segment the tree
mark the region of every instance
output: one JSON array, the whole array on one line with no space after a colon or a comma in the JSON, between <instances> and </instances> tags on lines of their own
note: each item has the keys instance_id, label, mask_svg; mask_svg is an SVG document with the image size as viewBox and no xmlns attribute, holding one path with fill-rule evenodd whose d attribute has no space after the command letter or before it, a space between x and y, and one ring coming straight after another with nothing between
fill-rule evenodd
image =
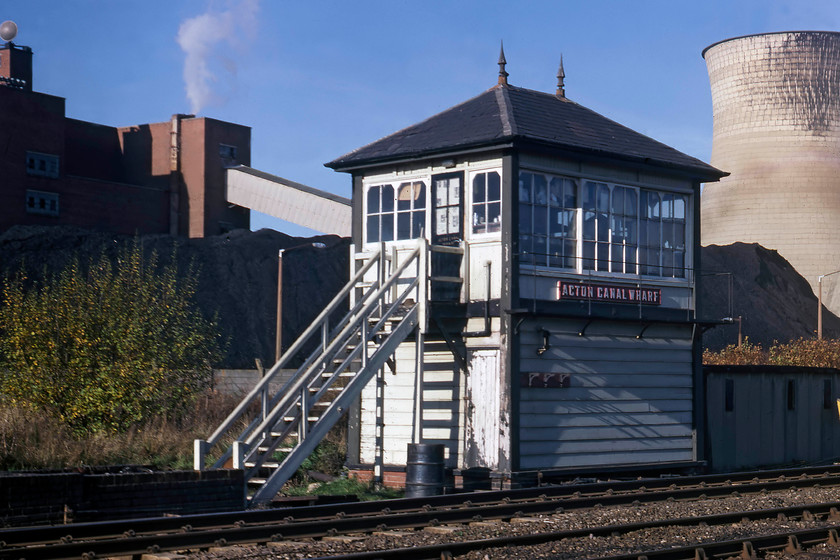
<instances>
[{"instance_id":1,"label":"tree","mask_svg":"<svg viewBox=\"0 0 840 560\"><path fill-rule=\"evenodd\" d=\"M77 258L57 274L44 273L42 281L30 281L24 268L3 282L0 309L0 393L9 403L49 410L78 434L93 431L120 431L155 414L175 415L185 410L199 392L212 383L212 365L221 358L219 334L215 320L205 319L193 303L198 278L193 267L179 276L174 254L170 265L159 265L156 253L145 259L138 241L119 251L115 264L103 253L83 267Z\"/></svg>"}]
</instances>

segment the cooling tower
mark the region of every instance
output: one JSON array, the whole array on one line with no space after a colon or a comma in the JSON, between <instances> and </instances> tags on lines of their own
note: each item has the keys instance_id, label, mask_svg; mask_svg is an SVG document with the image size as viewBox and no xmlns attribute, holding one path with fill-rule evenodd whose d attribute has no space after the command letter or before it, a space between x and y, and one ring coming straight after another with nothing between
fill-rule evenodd
<instances>
[{"instance_id":1,"label":"cooling tower","mask_svg":"<svg viewBox=\"0 0 840 560\"><path fill-rule=\"evenodd\" d=\"M840 270L840 32L780 32L734 38L713 44L702 52L707 64L713 103L713 144L711 165L731 174L719 182L705 185L701 198L702 245L724 245L736 242L755 242L779 252L810 282L816 294L817 276ZM840 273L823 281L824 304L835 313L840 312L840 278Z\"/></svg>"}]
</instances>

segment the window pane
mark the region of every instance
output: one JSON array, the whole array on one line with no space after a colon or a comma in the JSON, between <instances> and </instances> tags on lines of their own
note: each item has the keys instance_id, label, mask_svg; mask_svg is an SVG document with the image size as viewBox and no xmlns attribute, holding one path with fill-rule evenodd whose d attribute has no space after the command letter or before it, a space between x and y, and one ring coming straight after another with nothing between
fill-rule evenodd
<instances>
[{"instance_id":1,"label":"window pane","mask_svg":"<svg viewBox=\"0 0 840 560\"><path fill-rule=\"evenodd\" d=\"M500 201L501 199L500 175L496 172L487 173L487 201Z\"/></svg>"},{"instance_id":2,"label":"window pane","mask_svg":"<svg viewBox=\"0 0 840 560\"><path fill-rule=\"evenodd\" d=\"M547 208L544 206L534 206L534 223L533 230L535 234L548 234L547 219Z\"/></svg>"},{"instance_id":3,"label":"window pane","mask_svg":"<svg viewBox=\"0 0 840 560\"><path fill-rule=\"evenodd\" d=\"M552 206L562 206L564 198L564 186L565 180L558 178L552 178L550 183L549 204Z\"/></svg>"},{"instance_id":4,"label":"window pane","mask_svg":"<svg viewBox=\"0 0 840 560\"><path fill-rule=\"evenodd\" d=\"M595 227L596 223L595 218L595 213L590 211L584 213L583 226L583 238L589 240L595 240Z\"/></svg>"},{"instance_id":5,"label":"window pane","mask_svg":"<svg viewBox=\"0 0 840 560\"><path fill-rule=\"evenodd\" d=\"M674 218L684 220L686 217L686 197L679 195L674 195Z\"/></svg>"},{"instance_id":6,"label":"window pane","mask_svg":"<svg viewBox=\"0 0 840 560\"><path fill-rule=\"evenodd\" d=\"M394 219L393 214L389 215L383 215L381 224L382 228L381 233L381 241L390 241L394 240Z\"/></svg>"},{"instance_id":7,"label":"window pane","mask_svg":"<svg viewBox=\"0 0 840 560\"><path fill-rule=\"evenodd\" d=\"M485 174L479 174L474 177L473 184L473 202L476 203L485 201L486 189L486 183Z\"/></svg>"},{"instance_id":8,"label":"window pane","mask_svg":"<svg viewBox=\"0 0 840 560\"><path fill-rule=\"evenodd\" d=\"M425 229L425 211L417 211L413 213L412 221L413 223L412 238L418 238L422 237Z\"/></svg>"},{"instance_id":9,"label":"window pane","mask_svg":"<svg viewBox=\"0 0 840 560\"><path fill-rule=\"evenodd\" d=\"M368 207L368 214L378 213L380 209L380 203L379 205L381 187L371 187L368 191L367 203Z\"/></svg>"},{"instance_id":10,"label":"window pane","mask_svg":"<svg viewBox=\"0 0 840 560\"><path fill-rule=\"evenodd\" d=\"M600 211L605 213L609 211L610 193L609 187L605 184L599 183L597 191L597 209Z\"/></svg>"},{"instance_id":11,"label":"window pane","mask_svg":"<svg viewBox=\"0 0 840 560\"><path fill-rule=\"evenodd\" d=\"M577 206L576 184L570 180L565 180L564 184L563 205L567 208L573 208Z\"/></svg>"},{"instance_id":12,"label":"window pane","mask_svg":"<svg viewBox=\"0 0 840 560\"><path fill-rule=\"evenodd\" d=\"M520 202L531 202L532 199L531 194L531 187L532 179L533 175L529 173L520 173L519 188L519 198Z\"/></svg>"},{"instance_id":13,"label":"window pane","mask_svg":"<svg viewBox=\"0 0 840 560\"><path fill-rule=\"evenodd\" d=\"M483 204L479 205L475 205L473 208L473 232L478 233L482 233L486 231L485 225L486 221L485 208Z\"/></svg>"},{"instance_id":14,"label":"window pane","mask_svg":"<svg viewBox=\"0 0 840 560\"><path fill-rule=\"evenodd\" d=\"M567 239L564 241L565 261L565 266L568 268L576 268L576 249L577 245L576 241Z\"/></svg>"},{"instance_id":15,"label":"window pane","mask_svg":"<svg viewBox=\"0 0 840 560\"><path fill-rule=\"evenodd\" d=\"M662 198L662 219L671 218L674 216L674 194L665 194Z\"/></svg>"},{"instance_id":16,"label":"window pane","mask_svg":"<svg viewBox=\"0 0 840 560\"><path fill-rule=\"evenodd\" d=\"M586 181L583 191L583 203L582 208L589 210L595 210L596 194L596 183L590 181Z\"/></svg>"},{"instance_id":17,"label":"window pane","mask_svg":"<svg viewBox=\"0 0 840 560\"><path fill-rule=\"evenodd\" d=\"M408 212L402 212L397 214L397 239L411 239L411 214Z\"/></svg>"},{"instance_id":18,"label":"window pane","mask_svg":"<svg viewBox=\"0 0 840 560\"><path fill-rule=\"evenodd\" d=\"M534 201L536 205L547 205L547 187L546 180L545 176L541 175L534 175Z\"/></svg>"},{"instance_id":19,"label":"window pane","mask_svg":"<svg viewBox=\"0 0 840 560\"><path fill-rule=\"evenodd\" d=\"M378 214L373 216L368 216L367 221L367 242L379 242L379 218Z\"/></svg>"},{"instance_id":20,"label":"window pane","mask_svg":"<svg viewBox=\"0 0 840 560\"><path fill-rule=\"evenodd\" d=\"M620 187L614 187L612 198L611 213L620 215L623 214L624 208L624 204L625 196L624 189Z\"/></svg>"},{"instance_id":21,"label":"window pane","mask_svg":"<svg viewBox=\"0 0 840 560\"><path fill-rule=\"evenodd\" d=\"M628 216L638 216L638 211L637 192L632 189L628 189L625 194L625 203L624 214Z\"/></svg>"},{"instance_id":22,"label":"window pane","mask_svg":"<svg viewBox=\"0 0 840 560\"><path fill-rule=\"evenodd\" d=\"M611 244L611 253L610 257L611 261L611 270L614 272L624 272L623 268L624 256L624 246L620 244Z\"/></svg>"},{"instance_id":23,"label":"window pane","mask_svg":"<svg viewBox=\"0 0 840 560\"><path fill-rule=\"evenodd\" d=\"M495 202L488 204L487 217L487 232L494 232L499 231L500 227L500 222L501 218L500 213L500 202Z\"/></svg>"},{"instance_id":24,"label":"window pane","mask_svg":"<svg viewBox=\"0 0 840 560\"><path fill-rule=\"evenodd\" d=\"M583 269L591 270L595 268L595 242L585 241L583 244Z\"/></svg>"},{"instance_id":25,"label":"window pane","mask_svg":"<svg viewBox=\"0 0 840 560\"><path fill-rule=\"evenodd\" d=\"M658 193L648 192L647 201L647 218L660 218L660 202Z\"/></svg>"},{"instance_id":26,"label":"window pane","mask_svg":"<svg viewBox=\"0 0 840 560\"><path fill-rule=\"evenodd\" d=\"M609 271L610 249L610 244L605 242L599 242L596 246L596 270L601 271Z\"/></svg>"},{"instance_id":27,"label":"window pane","mask_svg":"<svg viewBox=\"0 0 840 560\"><path fill-rule=\"evenodd\" d=\"M547 246L547 236L541 235L534 235L534 258L535 264L542 266L546 266L548 261L547 256L548 251Z\"/></svg>"},{"instance_id":28,"label":"window pane","mask_svg":"<svg viewBox=\"0 0 840 560\"><path fill-rule=\"evenodd\" d=\"M381 204L382 212L392 212L394 209L394 190L392 185L384 185L381 187L382 191L382 197Z\"/></svg>"},{"instance_id":29,"label":"window pane","mask_svg":"<svg viewBox=\"0 0 840 560\"><path fill-rule=\"evenodd\" d=\"M609 241L609 224L605 214L598 214L596 223L597 227L597 241Z\"/></svg>"},{"instance_id":30,"label":"window pane","mask_svg":"<svg viewBox=\"0 0 840 560\"><path fill-rule=\"evenodd\" d=\"M563 227L565 231L565 236L568 238L575 238L577 234L577 229L576 210L571 209L563 211Z\"/></svg>"},{"instance_id":31,"label":"window pane","mask_svg":"<svg viewBox=\"0 0 840 560\"><path fill-rule=\"evenodd\" d=\"M528 233L522 233L519 240L520 244L520 262L533 264L533 236Z\"/></svg>"},{"instance_id":32,"label":"window pane","mask_svg":"<svg viewBox=\"0 0 840 560\"><path fill-rule=\"evenodd\" d=\"M424 182L415 183L415 190L414 209L421 209L426 207L426 186Z\"/></svg>"},{"instance_id":33,"label":"window pane","mask_svg":"<svg viewBox=\"0 0 840 560\"><path fill-rule=\"evenodd\" d=\"M685 253L680 251L675 251L674 254L674 277L684 278L686 273L685 266Z\"/></svg>"},{"instance_id":34,"label":"window pane","mask_svg":"<svg viewBox=\"0 0 840 560\"><path fill-rule=\"evenodd\" d=\"M524 233L532 233L532 205L528 204L520 204L520 231Z\"/></svg>"},{"instance_id":35,"label":"window pane","mask_svg":"<svg viewBox=\"0 0 840 560\"><path fill-rule=\"evenodd\" d=\"M397 206L397 210L410 210L413 197L413 187L411 183L404 183L398 188Z\"/></svg>"},{"instance_id":36,"label":"window pane","mask_svg":"<svg viewBox=\"0 0 840 560\"><path fill-rule=\"evenodd\" d=\"M564 260L563 256L564 246L564 239L557 237L559 238L549 238L549 266L560 267L564 267Z\"/></svg>"}]
</instances>

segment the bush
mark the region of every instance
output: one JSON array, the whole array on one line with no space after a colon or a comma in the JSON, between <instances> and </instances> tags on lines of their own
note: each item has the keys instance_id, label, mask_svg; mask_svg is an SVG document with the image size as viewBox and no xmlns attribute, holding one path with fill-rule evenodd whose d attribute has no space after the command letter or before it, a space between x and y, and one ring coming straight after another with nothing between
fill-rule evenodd
<instances>
[{"instance_id":1,"label":"bush","mask_svg":"<svg viewBox=\"0 0 840 560\"><path fill-rule=\"evenodd\" d=\"M120 251L115 265L104 253L83 267L77 259L57 274L44 274L44 281L30 281L24 268L3 282L0 314L0 394L9 405L50 411L76 435L101 431L124 432L131 425L157 415L176 416L187 410L195 397L212 383L212 364L221 358L217 325L203 317L193 303L197 281L193 269L180 277L174 256L171 265L159 267L155 253L146 260L138 242Z\"/></svg>"},{"instance_id":2,"label":"bush","mask_svg":"<svg viewBox=\"0 0 840 560\"><path fill-rule=\"evenodd\" d=\"M730 345L719 352L712 352L708 349L704 350L703 357L703 363L709 365L759 365L768 363L768 355L767 351L763 350L760 344L752 344L747 337L742 345Z\"/></svg>"},{"instance_id":3,"label":"bush","mask_svg":"<svg viewBox=\"0 0 840 560\"><path fill-rule=\"evenodd\" d=\"M760 345L753 345L747 339L741 346L731 345L719 352L704 351L703 358L703 363L709 365L770 365L812 367L840 368L840 340L824 339L805 339L801 338L784 344L776 342L767 350L763 350Z\"/></svg>"}]
</instances>

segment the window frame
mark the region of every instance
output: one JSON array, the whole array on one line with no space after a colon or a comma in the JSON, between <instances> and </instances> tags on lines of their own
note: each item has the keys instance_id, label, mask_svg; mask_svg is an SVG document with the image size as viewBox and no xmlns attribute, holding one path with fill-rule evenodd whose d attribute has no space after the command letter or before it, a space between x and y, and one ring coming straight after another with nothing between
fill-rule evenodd
<instances>
[{"instance_id":1,"label":"window frame","mask_svg":"<svg viewBox=\"0 0 840 560\"><path fill-rule=\"evenodd\" d=\"M696 202L691 192L584 176L577 176L522 167L519 172L516 195L519 200L519 265L552 272L610 277L643 278L660 281L690 282L693 276L693 206ZM568 181L575 185L574 256L566 255L568 251L555 255L549 250L551 238L551 223L547 224L543 235L535 221L536 209L547 209L549 222L558 215L551 208L568 214L571 210L565 204L553 206L547 196L544 203L537 200L537 176L542 176L546 194L552 192L550 186L554 180ZM642 245L642 230L645 218L642 192L647 196L655 194L661 202L668 199L673 207L667 218L663 218L660 206L657 225L658 244L657 248L658 264L654 265L643 261L643 249L653 249L651 244ZM591 184L604 186L609 195L605 204L605 224L598 224L597 219L591 226L592 238L588 240L586 213L598 214L598 200L588 209L585 199L587 185ZM606 253L604 270L597 264L600 256L597 250L591 254L594 259L592 268L586 266L587 243L597 244L602 242ZM622 203L623 211L614 213L614 192L634 193L631 211L626 200ZM628 260L628 249L622 249L621 261L613 262L614 251L623 236L630 240L621 246L631 248L633 261ZM544 237L546 254L540 258L534 240L538 237ZM526 174L532 176L529 193L523 193L523 178ZM625 223L624 235L615 236L617 222ZM663 237L663 219L673 234L667 238ZM669 265L661 255L666 247L672 257ZM524 216L523 207L531 207L531 217ZM599 226L607 233L603 236L597 236ZM677 255L683 260L675 263L673 255ZM575 266L568 266L570 257ZM523 198L531 196L531 203ZM530 228L527 233L522 226Z\"/></svg>"},{"instance_id":2,"label":"window frame","mask_svg":"<svg viewBox=\"0 0 840 560\"><path fill-rule=\"evenodd\" d=\"M428 237L430 196L430 181L428 175L408 177L381 177L371 181L366 181L363 186L363 245L409 241L424 236ZM401 188L412 185L416 187L417 183L421 184L423 207L415 207L418 197L410 198L409 208L400 209L399 195ZM409 215L410 236L401 238L399 230L401 216ZM377 239L371 240L371 231L370 220L374 216L378 216ZM383 191L385 187L390 187L392 203L388 209L383 202ZM383 239L383 224L387 219L392 226L390 239ZM378 189L379 192L376 211L371 212L371 192ZM423 215L418 221L418 215ZM417 232L414 227L420 227Z\"/></svg>"},{"instance_id":3,"label":"window frame","mask_svg":"<svg viewBox=\"0 0 840 560\"><path fill-rule=\"evenodd\" d=\"M26 151L25 167L27 175L35 176L39 176L51 178L59 178L60 174L60 158L58 155L32 151Z\"/></svg>"},{"instance_id":4,"label":"window frame","mask_svg":"<svg viewBox=\"0 0 840 560\"><path fill-rule=\"evenodd\" d=\"M498 167L487 168L471 170L468 175L468 191L469 224L467 230L470 239L477 238L497 237L501 236L504 199L502 182L503 170ZM488 223L487 218L490 205L498 204L497 226L492 231L488 231ZM498 189L499 195L498 199L489 199L490 188L488 178L494 172L498 177ZM484 215L484 231L476 231L476 208L478 204L483 205ZM484 200L476 202L475 181L482 176L484 177Z\"/></svg>"}]
</instances>

